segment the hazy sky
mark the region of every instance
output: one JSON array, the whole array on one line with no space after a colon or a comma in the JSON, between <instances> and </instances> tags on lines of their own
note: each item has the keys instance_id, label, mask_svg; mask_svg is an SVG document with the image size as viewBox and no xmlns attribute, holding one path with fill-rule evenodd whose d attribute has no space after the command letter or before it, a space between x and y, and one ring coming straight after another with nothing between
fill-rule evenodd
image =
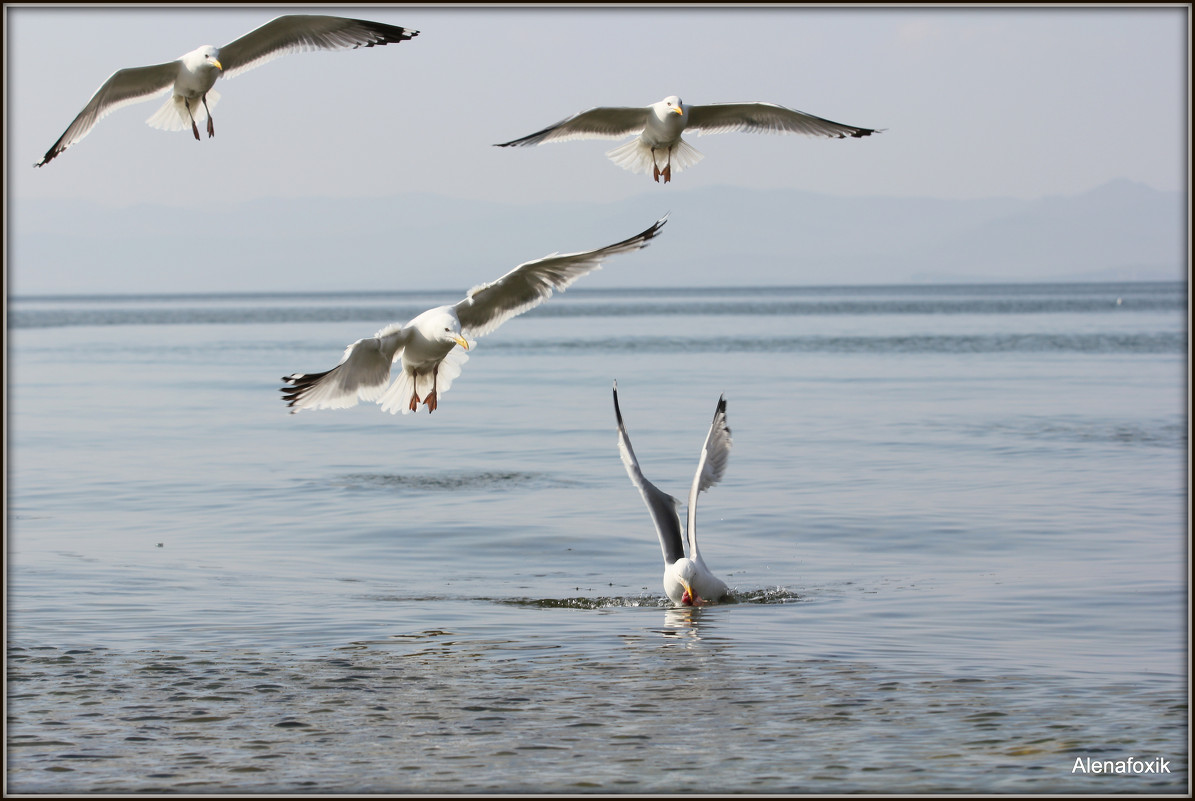
<instances>
[{"instance_id":1,"label":"hazy sky","mask_svg":"<svg viewBox=\"0 0 1195 801\"><path fill-rule=\"evenodd\" d=\"M88 9L6 7L6 187L10 203L27 198L83 198L117 206L151 201L179 205L230 203L266 197L373 196L418 190L492 201L613 200L654 191L715 185L788 187L841 195L1028 198L1079 193L1118 177L1166 190L1187 188L1188 108L1187 7L1104 9L777 8L657 9L338 7L302 11L365 18L419 29L418 39L380 49L290 55L215 86L223 97L214 111L217 136L196 143L189 132L162 132L144 124L162 100L125 107L103 120L88 137L42 169L32 167L115 69L166 62L202 44L222 45L289 9ZM596 105L644 106L673 93L690 103L767 100L848 124L888 129L868 139L834 140L735 133L691 138L706 159L662 186L617 167L603 155L616 141L574 141L521 149L491 147Z\"/></svg>"}]
</instances>

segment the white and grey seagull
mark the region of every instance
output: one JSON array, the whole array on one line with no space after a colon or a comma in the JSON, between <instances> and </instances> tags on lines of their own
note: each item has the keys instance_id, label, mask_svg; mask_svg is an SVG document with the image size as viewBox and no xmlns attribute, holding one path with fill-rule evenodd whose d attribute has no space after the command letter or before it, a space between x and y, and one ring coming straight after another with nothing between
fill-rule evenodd
<instances>
[{"instance_id":1,"label":"white and grey seagull","mask_svg":"<svg viewBox=\"0 0 1195 801\"><path fill-rule=\"evenodd\" d=\"M719 398L711 426L704 443L688 497L686 526L683 535L679 516L680 500L659 489L644 477L627 435L619 407L616 380L613 391L621 458L632 482L639 490L655 524L662 549L665 566L663 581L666 596L675 603L688 606L696 606L728 599L731 595L728 586L707 568L698 549L696 531L696 506L699 493L708 489L720 481L725 471L732 443L730 430L727 424L725 397ZM687 539L689 556L685 556L685 539Z\"/></svg>"},{"instance_id":2,"label":"white and grey seagull","mask_svg":"<svg viewBox=\"0 0 1195 801\"><path fill-rule=\"evenodd\" d=\"M700 135L736 131L771 133L794 133L835 138L866 137L880 130L842 124L771 103L761 102L725 103L689 106L676 96L670 96L647 107L598 107L576 114L533 134L497 145L501 147L538 145L542 143L580 139L619 139L637 133L636 139L605 153L616 164L635 173L651 171L656 182L669 182L674 168L677 172L698 162L704 156L681 137L686 130Z\"/></svg>"},{"instance_id":3,"label":"white and grey seagull","mask_svg":"<svg viewBox=\"0 0 1195 801\"><path fill-rule=\"evenodd\" d=\"M446 392L468 358L472 338L489 334L509 319L539 305L586 274L597 269L608 256L639 250L658 234L667 219L666 215L640 234L610 246L585 252L551 255L522 264L495 281L472 288L461 301L427 310L405 324L396 323L348 346L338 366L324 373L298 373L283 377L282 396L294 413L304 409L343 408L354 406L361 400L378 402L383 411L410 413L423 403L431 413L437 408L439 395ZM391 364L401 361L398 378L390 385Z\"/></svg>"},{"instance_id":4,"label":"white and grey seagull","mask_svg":"<svg viewBox=\"0 0 1195 801\"><path fill-rule=\"evenodd\" d=\"M168 130L183 130L189 124L196 140L201 139L196 121L207 119L206 131L209 137L215 136L210 109L220 97L212 88L219 76L230 78L286 54L318 50L338 50L379 46L408 40L418 35L418 31L382 23L324 15L283 15L220 48L204 45L170 62L149 66L120 69L108 78L58 140L34 166L43 166L88 134L99 120L121 107L171 93L166 103L146 122L153 127Z\"/></svg>"}]
</instances>

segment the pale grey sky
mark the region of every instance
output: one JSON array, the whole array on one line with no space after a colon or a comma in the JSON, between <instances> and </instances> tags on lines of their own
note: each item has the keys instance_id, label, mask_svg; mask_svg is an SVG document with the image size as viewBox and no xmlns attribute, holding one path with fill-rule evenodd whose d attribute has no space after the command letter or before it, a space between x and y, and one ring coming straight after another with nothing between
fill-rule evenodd
<instances>
[{"instance_id":1,"label":"pale grey sky","mask_svg":"<svg viewBox=\"0 0 1195 801\"><path fill-rule=\"evenodd\" d=\"M134 204L207 205L275 197L367 197L414 191L493 201L616 200L649 192L717 185L794 188L837 195L960 198L1069 196L1122 177L1168 191L1187 188L1189 8L796 8L656 9L337 7L301 10L382 21L421 30L416 40L370 50L290 55L217 85L216 138L196 143L189 132L162 132L145 125L160 99L120 109L102 121L87 138L41 169L32 168L106 78L118 68L166 62L202 44L222 45L293 7L134 9L6 7L6 188L9 200L79 198L117 206ZM765 100L845 123L888 130L865 140L835 140L731 133L691 138L706 158L665 185L620 169L603 155L616 141L573 141L520 149L492 147L595 105L646 105L674 93L690 103Z\"/></svg>"}]
</instances>

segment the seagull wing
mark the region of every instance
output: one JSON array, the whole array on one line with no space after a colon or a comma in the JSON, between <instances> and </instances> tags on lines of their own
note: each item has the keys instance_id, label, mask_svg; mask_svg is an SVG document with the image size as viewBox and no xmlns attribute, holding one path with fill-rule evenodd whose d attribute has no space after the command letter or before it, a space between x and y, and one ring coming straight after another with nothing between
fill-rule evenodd
<instances>
[{"instance_id":1,"label":"seagull wing","mask_svg":"<svg viewBox=\"0 0 1195 801\"><path fill-rule=\"evenodd\" d=\"M453 307L461 324L462 334L467 338L480 337L493 331L508 319L541 304L553 295L553 290L564 290L580 277L600 267L603 260L609 256L641 249L658 233L667 220L666 215L645 231L624 241L599 249L581 253L555 254L522 264L496 281L474 287L465 298Z\"/></svg>"},{"instance_id":2,"label":"seagull wing","mask_svg":"<svg viewBox=\"0 0 1195 801\"><path fill-rule=\"evenodd\" d=\"M563 141L578 139L617 139L642 132L646 126L649 109L641 107L598 107L576 114L540 131L518 139L495 145L503 147L536 145L544 142Z\"/></svg>"},{"instance_id":3,"label":"seagull wing","mask_svg":"<svg viewBox=\"0 0 1195 801\"><path fill-rule=\"evenodd\" d=\"M339 364L331 370L322 373L308 374L295 373L282 379L287 385L280 389L293 414L304 409L347 408L356 405L359 400L376 400L383 394L389 382L391 366L411 338L411 329L396 323L378 332L374 337L359 340L347 347Z\"/></svg>"},{"instance_id":4,"label":"seagull wing","mask_svg":"<svg viewBox=\"0 0 1195 801\"><path fill-rule=\"evenodd\" d=\"M689 493L686 526L690 557L697 560L696 525L696 507L699 493L708 489L720 481L726 469L732 444L731 433L727 423L725 398L720 396L711 426L702 449L697 470Z\"/></svg>"},{"instance_id":5,"label":"seagull wing","mask_svg":"<svg viewBox=\"0 0 1195 801\"><path fill-rule=\"evenodd\" d=\"M219 59L223 67L223 77L229 78L284 55L314 50L339 50L378 46L408 40L418 35L418 31L381 23L340 17L317 15L283 15L220 48Z\"/></svg>"},{"instance_id":6,"label":"seagull wing","mask_svg":"<svg viewBox=\"0 0 1195 801\"><path fill-rule=\"evenodd\" d=\"M772 133L796 133L814 136L824 136L837 138L869 136L878 130L842 124L770 103L756 102L700 105L689 107L686 131L694 131L701 135L707 134L738 131Z\"/></svg>"},{"instance_id":7,"label":"seagull wing","mask_svg":"<svg viewBox=\"0 0 1195 801\"><path fill-rule=\"evenodd\" d=\"M145 67L121 69L112 74L99 89L58 140L34 166L42 166L85 137L99 120L121 107L144 101L165 93L171 89L178 74L179 62L174 61Z\"/></svg>"},{"instance_id":8,"label":"seagull wing","mask_svg":"<svg viewBox=\"0 0 1195 801\"><path fill-rule=\"evenodd\" d=\"M660 541L665 564L671 564L685 556L679 514L679 500L659 489L643 476L624 426L618 403L617 386L615 381L613 391L614 404L617 422L620 452L623 463L632 482L639 489L655 525Z\"/></svg>"}]
</instances>

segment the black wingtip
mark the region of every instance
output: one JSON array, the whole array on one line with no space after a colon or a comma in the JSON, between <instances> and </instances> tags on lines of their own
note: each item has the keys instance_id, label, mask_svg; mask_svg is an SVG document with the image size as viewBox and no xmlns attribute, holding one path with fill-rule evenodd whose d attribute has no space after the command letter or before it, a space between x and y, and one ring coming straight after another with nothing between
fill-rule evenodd
<instances>
[{"instance_id":1,"label":"black wingtip","mask_svg":"<svg viewBox=\"0 0 1195 801\"><path fill-rule=\"evenodd\" d=\"M292 407L303 398L316 382L332 371L314 374L309 373L303 374L292 374L288 376L283 376L281 380L289 386L280 387L279 391L283 394L282 400L287 403L287 407Z\"/></svg>"},{"instance_id":2,"label":"black wingtip","mask_svg":"<svg viewBox=\"0 0 1195 801\"><path fill-rule=\"evenodd\" d=\"M663 226L667 223L670 213L669 212L659 219L648 229L638 236L643 238L645 242L649 241L658 235Z\"/></svg>"}]
</instances>

